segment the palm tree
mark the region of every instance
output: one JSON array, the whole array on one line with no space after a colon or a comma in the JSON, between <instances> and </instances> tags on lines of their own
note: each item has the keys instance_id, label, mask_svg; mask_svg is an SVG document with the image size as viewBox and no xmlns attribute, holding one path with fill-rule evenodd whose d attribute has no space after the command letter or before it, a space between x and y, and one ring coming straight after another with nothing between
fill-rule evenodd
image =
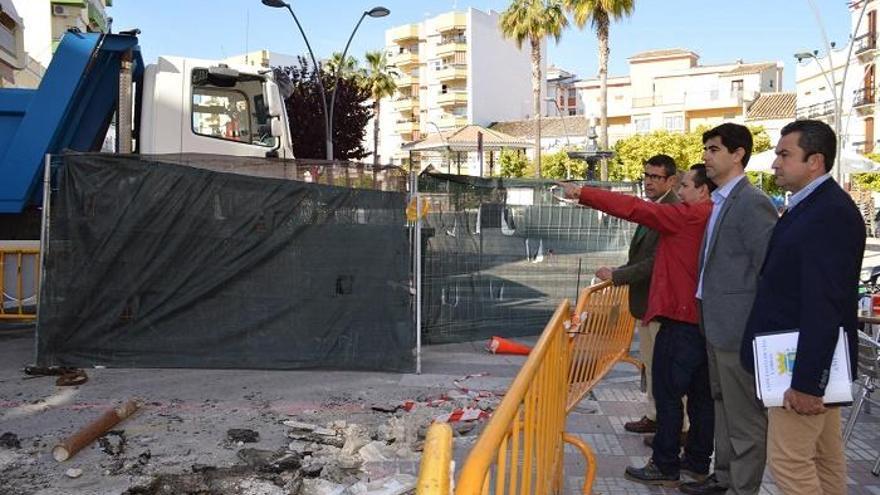
<instances>
[{"instance_id":1,"label":"palm tree","mask_svg":"<svg viewBox=\"0 0 880 495\"><path fill-rule=\"evenodd\" d=\"M365 58L367 63L367 67L362 80L364 85L370 92L373 102L373 159L374 171L379 162L379 141L380 119L380 103L382 98L392 96L395 92L397 88L396 84L387 63L385 51L370 51L365 54Z\"/></svg>"},{"instance_id":2,"label":"palm tree","mask_svg":"<svg viewBox=\"0 0 880 495\"><path fill-rule=\"evenodd\" d=\"M353 74L356 74L358 70L358 61L352 56L347 56L345 62L341 63L342 54L338 52L334 52L329 59L328 59L322 64L324 69L328 74L335 75L338 68L341 77L346 77Z\"/></svg>"},{"instance_id":3,"label":"palm tree","mask_svg":"<svg viewBox=\"0 0 880 495\"><path fill-rule=\"evenodd\" d=\"M607 83L608 59L610 51L609 42L610 23L632 14L634 7L634 0L563 0L566 8L572 15L577 26L582 29L589 20L596 32L598 47L600 94L600 147L604 150L608 150L607 94ZM607 162L603 159L601 167L601 180L607 180L608 175Z\"/></svg>"},{"instance_id":4,"label":"palm tree","mask_svg":"<svg viewBox=\"0 0 880 495\"><path fill-rule=\"evenodd\" d=\"M553 36L558 43L564 28L568 25L560 0L513 0L510 5L502 14L500 20L500 30L505 37L514 39L519 49L527 38L530 42L532 73L533 103L533 118L535 122L535 154L536 176L541 178L541 124L540 120L541 106L541 86L542 82L541 63L541 43L546 36Z\"/></svg>"}]
</instances>

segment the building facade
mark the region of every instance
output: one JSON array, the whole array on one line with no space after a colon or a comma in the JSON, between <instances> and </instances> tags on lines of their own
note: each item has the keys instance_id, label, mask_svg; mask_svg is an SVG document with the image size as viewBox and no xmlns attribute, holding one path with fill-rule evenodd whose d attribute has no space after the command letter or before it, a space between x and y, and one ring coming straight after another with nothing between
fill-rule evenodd
<instances>
[{"instance_id":1,"label":"building facade","mask_svg":"<svg viewBox=\"0 0 880 495\"><path fill-rule=\"evenodd\" d=\"M877 2L863 1L849 2L851 17L852 42L820 56L818 51L796 54L799 62L796 68L797 117L819 119L833 126L839 106L842 151L861 153L876 152L878 140L875 130L875 115L877 108L877 82L875 64L878 58L877 41Z\"/></svg>"},{"instance_id":2,"label":"building facade","mask_svg":"<svg viewBox=\"0 0 880 495\"><path fill-rule=\"evenodd\" d=\"M408 159L408 154L401 151L402 144L420 139L432 132L450 131L468 124L487 125L496 121L526 118L532 114L531 65L527 41L520 50L513 41L503 37L498 26L500 14L493 11L485 12L470 7L466 12L450 12L416 23L398 26L385 32L388 63L397 74L397 93L381 103L379 149L382 162L399 164ZM372 139L367 139L366 148L372 150ZM547 52L542 45L542 55Z\"/></svg>"},{"instance_id":3,"label":"building facade","mask_svg":"<svg viewBox=\"0 0 880 495\"><path fill-rule=\"evenodd\" d=\"M577 95L577 89L574 84L578 82L577 76L573 73L552 65L547 68L546 79L547 88L545 100L548 102L545 115L555 117L580 115L584 113L584 109Z\"/></svg>"},{"instance_id":4,"label":"building facade","mask_svg":"<svg viewBox=\"0 0 880 495\"><path fill-rule=\"evenodd\" d=\"M16 70L15 83L16 87L32 88L38 86L63 35L70 29L78 29L83 32L107 32L110 28L110 21L105 8L112 6L112 0L11 0L23 24L24 67Z\"/></svg>"},{"instance_id":5,"label":"building facade","mask_svg":"<svg viewBox=\"0 0 880 495\"><path fill-rule=\"evenodd\" d=\"M15 80L15 72L24 68L26 63L26 55L24 47L24 28L22 20L11 0L0 0L0 88L14 86Z\"/></svg>"},{"instance_id":6,"label":"building facade","mask_svg":"<svg viewBox=\"0 0 880 495\"><path fill-rule=\"evenodd\" d=\"M296 56L284 54L263 49L225 58L224 62L235 65L241 65L266 68L277 67L298 66L299 62Z\"/></svg>"},{"instance_id":7,"label":"building facade","mask_svg":"<svg viewBox=\"0 0 880 495\"><path fill-rule=\"evenodd\" d=\"M714 126L726 121L744 121L749 109L761 93L782 91L782 63L772 62L746 63L742 61L713 65L699 65L699 54L692 51L678 48L646 51L629 57L629 76L608 78L608 107L609 143L633 134L664 130L675 132L692 131L702 126ZM579 97L588 116L597 116L599 104L599 79L589 79L577 83Z\"/></svg>"},{"instance_id":8,"label":"building facade","mask_svg":"<svg viewBox=\"0 0 880 495\"><path fill-rule=\"evenodd\" d=\"M662 49L639 53L629 58L629 75L607 78L607 108L609 145L613 146L618 139L660 130L675 132L695 131L702 126L711 127L727 121L768 126L768 132L777 132L782 118L794 117L794 94L781 94L783 65L775 62L745 63L741 61L708 66L700 65L698 53L683 49ZM563 112L548 107L542 126L541 153L551 153L564 148L583 147L589 140L591 121L595 122L599 114L599 79L578 80L572 73L568 78L576 90L574 99L556 80L548 78L548 93L565 100L565 107L558 105ZM493 128L520 138L531 138L534 126L530 121L497 122ZM559 112L567 115L560 119Z\"/></svg>"}]
</instances>

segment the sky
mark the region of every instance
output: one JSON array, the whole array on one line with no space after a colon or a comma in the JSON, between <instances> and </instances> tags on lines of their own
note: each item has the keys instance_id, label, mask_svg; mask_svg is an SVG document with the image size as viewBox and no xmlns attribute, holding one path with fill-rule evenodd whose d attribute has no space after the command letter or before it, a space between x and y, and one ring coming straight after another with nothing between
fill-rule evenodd
<instances>
[{"instance_id":1,"label":"sky","mask_svg":"<svg viewBox=\"0 0 880 495\"><path fill-rule=\"evenodd\" d=\"M785 63L783 90L794 91L794 53L817 49L824 54L825 46L819 25L808 0L749 0L727 1L695 0L636 0L634 15L611 25L609 75L628 75L627 58L641 51L666 48L685 48L700 54L700 64L707 65L732 62L742 58L745 62L778 61ZM113 31L135 28L141 29L140 42L145 61L152 64L159 55L176 55L199 58L218 59L264 48L286 54L307 54L304 42L287 10L266 7L258 0L115 0L107 12L113 19ZM455 10L477 9L501 11L509 5L509 0L373 0L289 0L319 60L342 50L362 12L379 5L389 8L392 14L384 18L366 18L355 35L349 53L362 60L364 52L384 48L384 30ZM595 35L587 25L583 31L571 25L558 42L548 42L548 62L575 73L582 78L596 77L598 63ZM846 43L851 29L846 0L813 0L818 7L821 24L829 40L841 46Z\"/></svg>"}]
</instances>

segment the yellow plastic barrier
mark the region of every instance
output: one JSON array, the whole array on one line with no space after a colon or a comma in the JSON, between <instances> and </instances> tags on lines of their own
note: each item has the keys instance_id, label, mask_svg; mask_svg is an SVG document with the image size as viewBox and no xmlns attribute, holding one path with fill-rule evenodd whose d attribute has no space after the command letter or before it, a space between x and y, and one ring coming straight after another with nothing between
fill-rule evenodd
<instances>
[{"instance_id":1,"label":"yellow plastic barrier","mask_svg":"<svg viewBox=\"0 0 880 495\"><path fill-rule=\"evenodd\" d=\"M546 494L558 491L562 484L564 441L571 441L583 452L590 449L575 437L564 437L565 405L568 387L566 381L569 359L568 339L565 330L571 306L567 300L560 304L531 353L473 448L462 467L455 493L459 495L472 495L490 493ZM589 487L585 486L585 493L589 493Z\"/></svg>"},{"instance_id":2,"label":"yellow plastic barrier","mask_svg":"<svg viewBox=\"0 0 880 495\"><path fill-rule=\"evenodd\" d=\"M436 423L431 425L427 431L416 489L416 495L451 495L451 487L452 433L451 427L445 423Z\"/></svg>"},{"instance_id":3,"label":"yellow plastic barrier","mask_svg":"<svg viewBox=\"0 0 880 495\"><path fill-rule=\"evenodd\" d=\"M37 296L39 289L39 271L37 267L39 256L39 249L29 249L0 247L0 319L32 319L36 317ZM32 275L26 275L29 270Z\"/></svg>"},{"instance_id":4,"label":"yellow plastic barrier","mask_svg":"<svg viewBox=\"0 0 880 495\"><path fill-rule=\"evenodd\" d=\"M627 362L642 370L644 364L628 355L634 332L635 320L628 310L628 286L613 286L610 280L586 288L581 292L575 311L577 324L571 334L571 365L568 378L570 386L566 409L568 411L575 407L612 368L618 362Z\"/></svg>"},{"instance_id":5,"label":"yellow plastic barrier","mask_svg":"<svg viewBox=\"0 0 880 495\"><path fill-rule=\"evenodd\" d=\"M543 495L562 492L564 443L570 443L585 457L586 465L581 493L590 494L596 473L595 455L587 444L575 436L564 432L566 415L618 361L628 362L642 368L642 363L628 356L634 329L634 319L628 311L628 288L605 282L583 289L576 306L574 326L570 321L570 303L566 300L560 304L502 401L463 464L454 495L519 494ZM449 429L446 425L431 425L420 469L417 495L449 495L451 441L438 439Z\"/></svg>"}]
</instances>

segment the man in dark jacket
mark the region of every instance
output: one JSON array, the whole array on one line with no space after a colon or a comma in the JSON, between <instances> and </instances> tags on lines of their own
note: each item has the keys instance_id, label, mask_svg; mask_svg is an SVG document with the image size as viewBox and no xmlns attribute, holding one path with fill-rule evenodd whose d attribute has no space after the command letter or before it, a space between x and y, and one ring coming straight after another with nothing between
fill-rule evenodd
<instances>
[{"instance_id":1,"label":"man in dark jacket","mask_svg":"<svg viewBox=\"0 0 880 495\"><path fill-rule=\"evenodd\" d=\"M639 224L632 238L626 264L616 268L602 267L597 270L596 277L602 280L611 279L615 285L629 285L629 308L632 315L637 319L636 328L639 335L639 357L645 366L645 370L649 407L648 413L639 420L626 423L623 427L628 431L638 433L656 433L656 408L652 391L652 374L651 370L655 339L660 326L658 321L643 321L646 310L655 255L659 234L654 230ZM644 188L646 199L656 203L678 203L680 199L673 189L676 179L676 165L674 159L668 155L660 154L649 158L644 165Z\"/></svg>"},{"instance_id":2,"label":"man in dark jacket","mask_svg":"<svg viewBox=\"0 0 880 495\"><path fill-rule=\"evenodd\" d=\"M799 334L790 388L785 392L783 407L768 408L767 459L777 485L784 494L846 494L846 467L840 429L840 407L824 406L823 399L840 327L844 329L851 356L855 357L859 275L866 239L865 225L853 200L830 176L836 153L836 137L828 125L820 121L802 120L790 123L782 129L773 167L778 185L793 193L786 211L773 229L741 347L742 365L751 373L754 369L752 340L756 334L797 328ZM856 360L852 360L854 374Z\"/></svg>"}]
</instances>

